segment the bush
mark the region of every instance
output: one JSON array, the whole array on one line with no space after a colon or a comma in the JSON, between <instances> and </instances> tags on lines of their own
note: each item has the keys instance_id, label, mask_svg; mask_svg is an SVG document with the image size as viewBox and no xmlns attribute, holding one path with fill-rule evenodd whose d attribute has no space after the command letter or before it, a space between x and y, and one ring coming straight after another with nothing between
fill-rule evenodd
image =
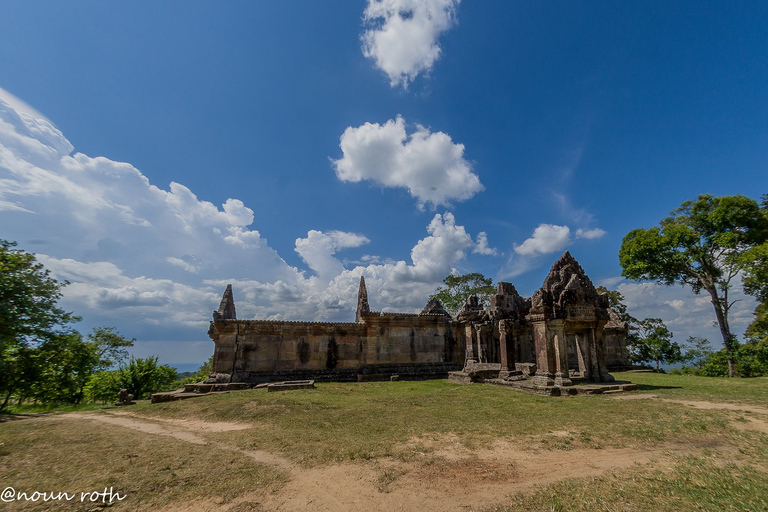
<instances>
[{"instance_id":1,"label":"bush","mask_svg":"<svg viewBox=\"0 0 768 512\"><path fill-rule=\"evenodd\" d=\"M105 403L117 400L117 395L120 389L117 379L117 371L101 371L92 375L85 387L85 395L88 401Z\"/></svg>"}]
</instances>

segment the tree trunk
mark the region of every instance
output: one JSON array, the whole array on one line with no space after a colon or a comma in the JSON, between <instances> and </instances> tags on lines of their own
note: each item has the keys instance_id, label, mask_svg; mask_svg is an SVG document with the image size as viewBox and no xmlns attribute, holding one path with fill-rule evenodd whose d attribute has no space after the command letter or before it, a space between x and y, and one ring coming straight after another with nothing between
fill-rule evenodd
<instances>
[{"instance_id":1,"label":"tree trunk","mask_svg":"<svg viewBox=\"0 0 768 512\"><path fill-rule=\"evenodd\" d=\"M735 351L734 340L729 328L727 305L724 307L721 299L718 295L716 288L707 286L706 288L711 297L711 301L714 307L718 324L726 351L726 357L728 365L729 377L733 377L737 376L737 371L734 359Z\"/></svg>"},{"instance_id":2,"label":"tree trunk","mask_svg":"<svg viewBox=\"0 0 768 512\"><path fill-rule=\"evenodd\" d=\"M12 390L9 390L2 405L1 407L0 405L0 411L2 411L6 409L10 400L12 392Z\"/></svg>"}]
</instances>

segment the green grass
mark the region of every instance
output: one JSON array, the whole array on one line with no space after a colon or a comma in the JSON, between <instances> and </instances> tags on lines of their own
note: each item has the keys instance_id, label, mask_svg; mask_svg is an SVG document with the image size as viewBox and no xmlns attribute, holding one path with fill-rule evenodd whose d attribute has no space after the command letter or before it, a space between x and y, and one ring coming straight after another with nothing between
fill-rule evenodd
<instances>
[{"instance_id":1,"label":"green grass","mask_svg":"<svg viewBox=\"0 0 768 512\"><path fill-rule=\"evenodd\" d=\"M303 464L320 464L333 461L364 460L390 456L407 459L416 451L429 451L428 447L407 447L407 442L416 438L436 438L450 433L470 449L488 445L497 439L535 443L537 448L560 449L636 446L680 439L704 441L724 434L728 427L728 413L723 411L703 411L658 401L636 400L623 401L597 396L558 398L539 396L491 386L453 384L445 381L349 384L338 383L318 384L318 389L271 393L262 390L251 390L178 402L141 406L131 409L137 414L160 418L197 418L215 421L234 421L252 424L251 429L223 434L227 440L243 448L273 451ZM556 431L566 431L571 435L548 435Z\"/></svg>"},{"instance_id":2,"label":"green grass","mask_svg":"<svg viewBox=\"0 0 768 512\"><path fill-rule=\"evenodd\" d=\"M10 406L0 414L0 419L4 416L9 416L25 414L34 414L58 412L64 412L85 411L103 409L113 407L109 404L104 404L88 403L75 405L69 404L25 404L19 405L15 404Z\"/></svg>"},{"instance_id":3,"label":"green grass","mask_svg":"<svg viewBox=\"0 0 768 512\"><path fill-rule=\"evenodd\" d=\"M257 449L275 453L308 467L340 462L357 463L387 458L374 484L381 496L396 491L411 475L406 468L433 465L449 476L456 466L437 452L447 438L468 450L489 447L500 440L552 461L552 472L557 472L559 454L576 449L587 463L591 452L611 447L673 450L672 461L610 472L599 477L566 480L511 497L490 510L615 511L768 510L768 434L739 428L750 419L768 417L735 411L698 409L656 399L618 400L610 396L544 397L487 385L462 385L441 381L416 382L322 383L315 389L267 393L263 388L160 404L143 403L121 411L151 420L176 419L240 422L249 428L226 432L195 431L195 435L214 444L204 446L96 422L61 418L55 415L0 418L0 489L9 484L20 490L90 491L112 486L131 497L129 504L115 504L114 510L153 510L171 503L207 498L226 503L253 491L270 493L290 478L286 471L254 462L235 449ZM654 394L662 398L767 405L768 379L721 379L653 374L616 374L617 379L636 381L642 389L632 394ZM9 504L8 510L46 510L45 505ZM482 460L474 458L478 475L486 475Z\"/></svg>"},{"instance_id":4,"label":"green grass","mask_svg":"<svg viewBox=\"0 0 768 512\"><path fill-rule=\"evenodd\" d=\"M660 374L650 373L613 373L617 380L628 380L638 384L640 393L652 393L662 398L726 402L739 402L766 406L768 402L768 378L726 378Z\"/></svg>"}]
</instances>

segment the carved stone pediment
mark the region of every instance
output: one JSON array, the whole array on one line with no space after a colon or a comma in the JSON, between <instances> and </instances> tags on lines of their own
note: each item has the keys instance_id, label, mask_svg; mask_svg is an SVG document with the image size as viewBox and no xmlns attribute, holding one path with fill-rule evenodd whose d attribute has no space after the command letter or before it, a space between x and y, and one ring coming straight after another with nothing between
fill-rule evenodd
<instances>
[{"instance_id":1,"label":"carved stone pediment","mask_svg":"<svg viewBox=\"0 0 768 512\"><path fill-rule=\"evenodd\" d=\"M580 265L567 250L554 264L542 286L534 295L532 299L532 312L545 315L549 318L568 318L586 320L608 319L607 304L607 298L598 294L594 286Z\"/></svg>"},{"instance_id":2,"label":"carved stone pediment","mask_svg":"<svg viewBox=\"0 0 768 512\"><path fill-rule=\"evenodd\" d=\"M433 297L429 301L419 315L439 315L447 317L449 319L451 318L449 313L445 309L442 304L437 298Z\"/></svg>"}]
</instances>

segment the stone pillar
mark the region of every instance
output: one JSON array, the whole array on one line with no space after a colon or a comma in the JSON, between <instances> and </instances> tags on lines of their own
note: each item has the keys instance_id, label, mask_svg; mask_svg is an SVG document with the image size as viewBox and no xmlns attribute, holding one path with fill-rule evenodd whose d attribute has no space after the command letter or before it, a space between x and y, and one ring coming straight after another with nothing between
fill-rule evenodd
<instances>
[{"instance_id":1,"label":"stone pillar","mask_svg":"<svg viewBox=\"0 0 768 512\"><path fill-rule=\"evenodd\" d=\"M613 382L615 379L608 371L605 365L604 356L602 331L598 334L596 329L592 328L590 332L594 354L595 356L594 360L595 372L594 372L597 378L600 382Z\"/></svg>"},{"instance_id":2,"label":"stone pillar","mask_svg":"<svg viewBox=\"0 0 768 512\"><path fill-rule=\"evenodd\" d=\"M466 346L465 353L465 365L467 360L475 358L473 346L473 340L472 325L468 323L465 326L465 342Z\"/></svg>"},{"instance_id":3,"label":"stone pillar","mask_svg":"<svg viewBox=\"0 0 768 512\"><path fill-rule=\"evenodd\" d=\"M538 386L550 386L554 385L554 350L552 345L550 336L547 336L547 330L545 320L537 321L533 325L534 343L536 354L537 370L535 376L532 378L531 383Z\"/></svg>"},{"instance_id":4,"label":"stone pillar","mask_svg":"<svg viewBox=\"0 0 768 512\"><path fill-rule=\"evenodd\" d=\"M516 341L513 332L508 332L509 327L507 320L500 320L499 324L500 340L500 352L501 370L498 378L505 380L524 380L523 372L517 370L515 363Z\"/></svg>"},{"instance_id":5,"label":"stone pillar","mask_svg":"<svg viewBox=\"0 0 768 512\"><path fill-rule=\"evenodd\" d=\"M475 330L477 338L477 354L478 362L483 363L487 362L486 359L486 355L482 345L482 337L481 335L482 327L478 324L475 325Z\"/></svg>"},{"instance_id":6,"label":"stone pillar","mask_svg":"<svg viewBox=\"0 0 768 512\"><path fill-rule=\"evenodd\" d=\"M592 369L593 366L589 349L588 337L583 333L574 333L576 344L575 342L578 359L580 375L582 378L591 379Z\"/></svg>"},{"instance_id":7,"label":"stone pillar","mask_svg":"<svg viewBox=\"0 0 768 512\"><path fill-rule=\"evenodd\" d=\"M559 386L569 386L573 385L569 377L568 360L566 340L564 329L564 320L551 321L551 326L554 331L552 335L555 354L555 372L554 385Z\"/></svg>"}]
</instances>

